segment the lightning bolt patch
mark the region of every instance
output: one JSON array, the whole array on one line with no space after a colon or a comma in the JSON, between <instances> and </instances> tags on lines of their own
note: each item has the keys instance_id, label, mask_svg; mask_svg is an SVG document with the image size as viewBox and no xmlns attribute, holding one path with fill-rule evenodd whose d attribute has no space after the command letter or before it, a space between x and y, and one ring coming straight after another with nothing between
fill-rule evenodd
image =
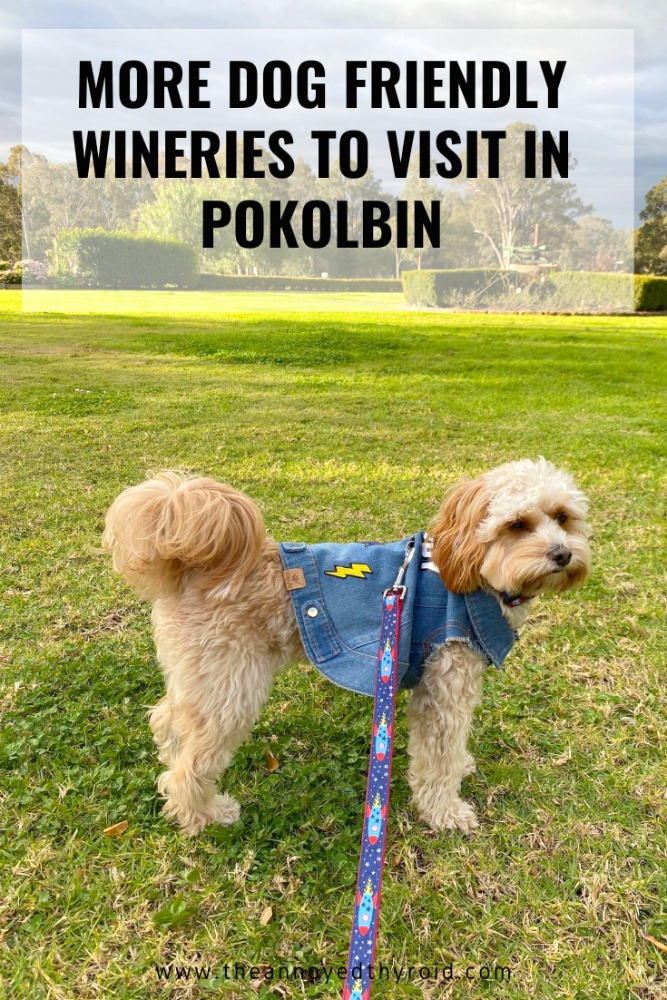
<instances>
[{"instance_id":1,"label":"lightning bolt patch","mask_svg":"<svg viewBox=\"0 0 667 1000\"><path fill-rule=\"evenodd\" d=\"M329 575L337 578L344 579L349 577L361 579L365 579L367 575L372 575L372 570L367 564L357 563L352 563L348 566L342 566L336 565L334 570L323 571L325 575Z\"/></svg>"}]
</instances>

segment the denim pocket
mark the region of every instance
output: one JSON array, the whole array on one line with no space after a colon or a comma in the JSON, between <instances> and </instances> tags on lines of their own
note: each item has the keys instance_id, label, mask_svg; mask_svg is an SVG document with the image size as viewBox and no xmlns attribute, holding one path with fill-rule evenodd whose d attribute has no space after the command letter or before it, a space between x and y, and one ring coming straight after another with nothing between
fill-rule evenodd
<instances>
[{"instance_id":1,"label":"denim pocket","mask_svg":"<svg viewBox=\"0 0 667 1000\"><path fill-rule=\"evenodd\" d=\"M302 638L306 638L307 652L315 664L324 662L340 654L341 648L336 640L336 636L325 608L322 602L317 600L309 600L300 606L299 610L302 624Z\"/></svg>"}]
</instances>

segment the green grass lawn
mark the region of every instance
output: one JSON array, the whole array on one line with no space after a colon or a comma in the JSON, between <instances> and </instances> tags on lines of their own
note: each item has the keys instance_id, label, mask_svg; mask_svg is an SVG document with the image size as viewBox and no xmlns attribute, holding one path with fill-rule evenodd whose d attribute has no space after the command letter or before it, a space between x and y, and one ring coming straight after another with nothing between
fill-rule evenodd
<instances>
[{"instance_id":1,"label":"green grass lawn","mask_svg":"<svg viewBox=\"0 0 667 1000\"><path fill-rule=\"evenodd\" d=\"M224 291L115 291L103 290L92 293L73 290L58 290L35 288L23 291L23 310L33 312L76 312L80 314L103 313L109 314L146 313L187 313L194 314L263 312L345 312L403 310L410 308L401 292L312 293L297 291L275 291L249 292L232 290ZM10 292L17 301L20 293Z\"/></svg>"},{"instance_id":2,"label":"green grass lawn","mask_svg":"<svg viewBox=\"0 0 667 1000\"><path fill-rule=\"evenodd\" d=\"M78 300L77 311L20 313L18 294L0 292L0 350L2 362L2 664L0 957L5 996L40 998L246 997L336 997L341 984L225 980L225 964L337 967L347 959L372 702L341 691L304 666L284 672L258 725L223 780L244 806L240 824L186 839L161 818L153 783L158 771L145 712L162 694L147 609L96 553L105 510L122 487L140 480L148 469L178 467L227 479L259 500L271 532L280 539L397 538L426 525L449 482L511 458L543 454L572 470L592 501L594 574L584 591L542 602L502 673L489 672L472 743L479 770L463 786L483 821L476 835L435 834L422 827L410 805L405 773L405 700L401 697L379 950L383 962L406 966L453 965L454 985L377 983L373 997L544 997L655 1000L667 996L667 796L665 790L667 703L664 640L667 322L663 319L452 315L398 311L286 311L256 294L198 315L164 305L167 314L91 314L96 302ZM155 971L170 964L212 967L210 980L166 984ZM105 837L104 828L127 819L128 829L119 837ZM267 747L280 759L280 771L267 772ZM511 982L493 980L499 967L510 969Z\"/></svg>"}]
</instances>

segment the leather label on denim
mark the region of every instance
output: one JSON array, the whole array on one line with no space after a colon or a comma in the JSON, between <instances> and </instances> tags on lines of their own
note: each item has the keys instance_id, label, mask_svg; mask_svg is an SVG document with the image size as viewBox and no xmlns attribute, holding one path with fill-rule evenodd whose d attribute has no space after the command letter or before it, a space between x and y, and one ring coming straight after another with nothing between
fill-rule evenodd
<instances>
[{"instance_id":1,"label":"leather label on denim","mask_svg":"<svg viewBox=\"0 0 667 1000\"><path fill-rule=\"evenodd\" d=\"M289 591L297 590L306 587L306 581L302 568L295 568L283 571L283 575L286 588Z\"/></svg>"}]
</instances>

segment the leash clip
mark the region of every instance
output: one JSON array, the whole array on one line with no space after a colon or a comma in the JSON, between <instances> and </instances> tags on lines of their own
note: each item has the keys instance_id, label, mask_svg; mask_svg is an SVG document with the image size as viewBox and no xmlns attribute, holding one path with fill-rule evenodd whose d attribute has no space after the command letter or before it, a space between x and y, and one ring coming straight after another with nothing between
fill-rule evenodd
<instances>
[{"instance_id":1,"label":"leash clip","mask_svg":"<svg viewBox=\"0 0 667 1000\"><path fill-rule=\"evenodd\" d=\"M399 599L403 601L407 592L407 588L402 584L408 567L414 555L415 549L415 539L411 538L407 543L404 560L398 571L396 579L391 587L384 591L383 598L391 593L395 593L399 595Z\"/></svg>"}]
</instances>

